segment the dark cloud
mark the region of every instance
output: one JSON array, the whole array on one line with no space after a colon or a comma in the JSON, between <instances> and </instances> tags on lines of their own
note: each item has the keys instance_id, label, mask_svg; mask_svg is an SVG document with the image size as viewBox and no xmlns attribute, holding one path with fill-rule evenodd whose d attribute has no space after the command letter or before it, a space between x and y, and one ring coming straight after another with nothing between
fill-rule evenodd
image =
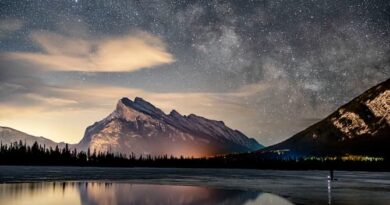
<instances>
[{"instance_id":1,"label":"dark cloud","mask_svg":"<svg viewBox=\"0 0 390 205\"><path fill-rule=\"evenodd\" d=\"M30 94L37 93L44 89L46 86L45 84L38 76L39 69L36 69L29 66L26 63L22 62L9 61L2 56L0 56L0 62L1 60L0 69L0 101L3 103L10 102L18 104L27 104L31 103L34 104L34 102L26 102L26 100L21 99L21 97Z\"/></svg>"}]
</instances>

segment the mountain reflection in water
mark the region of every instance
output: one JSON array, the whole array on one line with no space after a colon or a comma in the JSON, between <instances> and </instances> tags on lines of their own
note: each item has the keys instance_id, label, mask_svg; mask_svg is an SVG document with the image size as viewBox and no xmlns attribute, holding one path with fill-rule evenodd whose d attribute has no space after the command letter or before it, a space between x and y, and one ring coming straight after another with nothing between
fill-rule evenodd
<instances>
[{"instance_id":1,"label":"mountain reflection in water","mask_svg":"<svg viewBox=\"0 0 390 205\"><path fill-rule=\"evenodd\" d=\"M261 193L253 191L229 190L192 186L161 185L143 184L134 184L117 182L115 183L93 182L45 182L43 183L22 183L0 184L0 204L27 205L47 205L52 204L63 205L67 204L82 205L117 205L132 204L141 205L158 204L181 205L196 205L201 204L206 205L210 204L239 205L258 205L262 204L277 205L291 205L292 203L279 196L267 193Z\"/></svg>"}]
</instances>

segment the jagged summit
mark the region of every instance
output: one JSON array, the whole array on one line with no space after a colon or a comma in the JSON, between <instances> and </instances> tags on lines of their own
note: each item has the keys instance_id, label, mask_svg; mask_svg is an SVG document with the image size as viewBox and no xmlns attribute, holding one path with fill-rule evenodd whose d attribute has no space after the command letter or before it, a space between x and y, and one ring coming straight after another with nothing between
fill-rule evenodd
<instances>
[{"instance_id":1,"label":"jagged summit","mask_svg":"<svg viewBox=\"0 0 390 205\"><path fill-rule=\"evenodd\" d=\"M174 117L178 117L176 118L183 117L181 114L174 109L170 112L169 116Z\"/></svg>"},{"instance_id":2,"label":"jagged summit","mask_svg":"<svg viewBox=\"0 0 390 205\"><path fill-rule=\"evenodd\" d=\"M135 97L134 101L132 101L129 99L125 97L118 102L118 104L122 104L126 106L136 110L143 113L156 116L162 116L166 114L161 110L157 108L153 105L147 101L139 97Z\"/></svg>"},{"instance_id":3,"label":"jagged summit","mask_svg":"<svg viewBox=\"0 0 390 205\"><path fill-rule=\"evenodd\" d=\"M160 109L154 106L154 105L140 97L135 97L134 101L133 101L126 97L125 97L118 101L117 110L119 105L120 110L122 106L123 105L127 107L151 116L161 118L170 118L181 119L183 118L190 121L202 121L211 123L216 124L220 124L221 126L225 126L224 122L222 121L213 120L202 117L192 113L187 116L186 115L182 115L177 111L174 109L167 115Z\"/></svg>"},{"instance_id":4,"label":"jagged summit","mask_svg":"<svg viewBox=\"0 0 390 205\"><path fill-rule=\"evenodd\" d=\"M305 156L324 156L345 155L384 156L390 156L389 146L390 144L390 79L389 79L371 88L338 109L326 118L280 143L266 148L258 152L263 153L274 152L278 150L285 150L286 155Z\"/></svg>"},{"instance_id":5,"label":"jagged summit","mask_svg":"<svg viewBox=\"0 0 390 205\"><path fill-rule=\"evenodd\" d=\"M178 156L182 155L187 156L205 156L235 152L245 152L257 150L263 147L255 140L249 138L237 130L233 130L228 127L221 121L212 120L193 114L186 116L181 114L173 109L169 114L165 114L163 111L144 99L137 97L133 101L125 97L118 101L116 108L108 117L92 125L87 128L84 137L79 144L79 149L84 149L91 148L100 151L106 151L110 149L115 152L141 154L161 155L165 154Z\"/></svg>"}]
</instances>

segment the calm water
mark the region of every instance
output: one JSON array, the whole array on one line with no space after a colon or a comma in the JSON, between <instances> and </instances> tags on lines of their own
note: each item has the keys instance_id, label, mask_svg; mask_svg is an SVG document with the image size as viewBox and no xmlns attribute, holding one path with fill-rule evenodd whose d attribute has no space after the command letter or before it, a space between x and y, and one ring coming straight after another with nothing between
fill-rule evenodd
<instances>
[{"instance_id":1,"label":"calm water","mask_svg":"<svg viewBox=\"0 0 390 205\"><path fill-rule=\"evenodd\" d=\"M60 183L52 182L47 182L39 183L28 183L6 184L0 185L0 204L19 205L48 205L57 204L70 205L68 204L77 205L92 204L96 205L119 204L117 205L138 204L152 205L156 204L179 205L189 204L194 205L222 204L227 205L249 205L258 204L281 205L292 205L289 201L279 196L267 193L261 193L254 191L226 190L193 186L165 185L118 183L88 182L64 182Z\"/></svg>"},{"instance_id":2,"label":"calm water","mask_svg":"<svg viewBox=\"0 0 390 205\"><path fill-rule=\"evenodd\" d=\"M390 204L390 173L350 172L335 171L338 180L334 182L327 181L328 172L322 171L287 171L265 170L213 169L163 169L141 168L101 168L91 167L87 168L71 167L24 167L0 166L0 204L30 205L61 204L91 204L102 205L115 204L119 205L126 204L170 204L174 205L195 204L223 204L228 205L232 204L243 205L266 204L275 205L298 204L376 204Z\"/></svg>"}]
</instances>

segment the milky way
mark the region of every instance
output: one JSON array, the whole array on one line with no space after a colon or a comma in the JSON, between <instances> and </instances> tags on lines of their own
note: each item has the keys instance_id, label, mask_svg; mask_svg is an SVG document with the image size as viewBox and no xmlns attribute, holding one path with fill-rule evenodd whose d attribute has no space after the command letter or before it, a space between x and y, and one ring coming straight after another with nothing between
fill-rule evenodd
<instances>
[{"instance_id":1,"label":"milky way","mask_svg":"<svg viewBox=\"0 0 390 205\"><path fill-rule=\"evenodd\" d=\"M168 112L174 108L184 114L193 113L220 120L267 145L281 141L324 117L365 90L390 77L390 1L384 1L213 1L91 1L84 0L54 1L26 1L2 0L0 7L0 123L40 135L49 135L53 140L75 142L80 139L85 126L108 114L114 107L117 100L125 95L131 98L140 95Z\"/></svg>"}]
</instances>

